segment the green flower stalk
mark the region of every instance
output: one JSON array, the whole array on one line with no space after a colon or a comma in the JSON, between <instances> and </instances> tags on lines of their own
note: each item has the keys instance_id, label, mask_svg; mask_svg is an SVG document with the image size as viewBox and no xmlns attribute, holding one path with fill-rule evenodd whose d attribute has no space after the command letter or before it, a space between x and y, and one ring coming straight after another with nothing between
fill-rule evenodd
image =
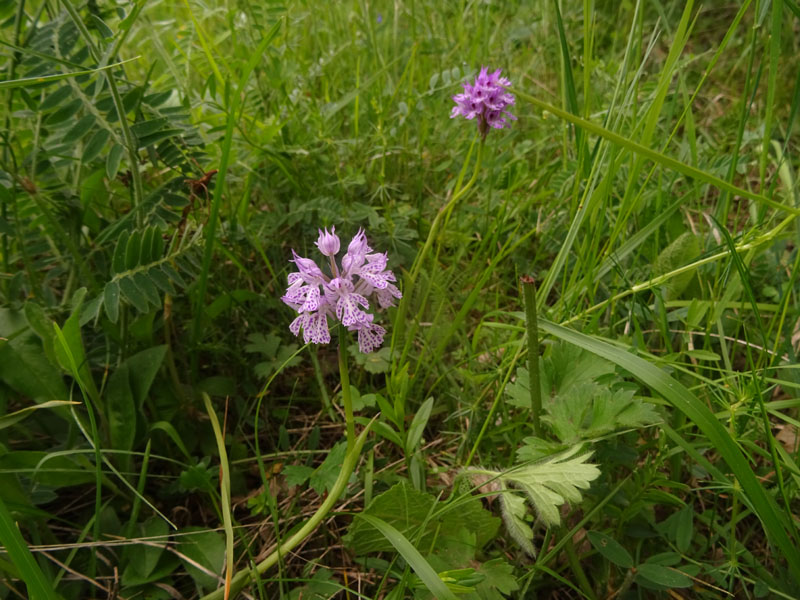
<instances>
[{"instance_id":1,"label":"green flower stalk","mask_svg":"<svg viewBox=\"0 0 800 600\"><path fill-rule=\"evenodd\" d=\"M525 306L528 343L529 382L531 405L531 414L534 431L537 437L543 438L540 417L542 409L539 369L539 346L535 280L531 277L526 275L521 277Z\"/></svg>"}]
</instances>

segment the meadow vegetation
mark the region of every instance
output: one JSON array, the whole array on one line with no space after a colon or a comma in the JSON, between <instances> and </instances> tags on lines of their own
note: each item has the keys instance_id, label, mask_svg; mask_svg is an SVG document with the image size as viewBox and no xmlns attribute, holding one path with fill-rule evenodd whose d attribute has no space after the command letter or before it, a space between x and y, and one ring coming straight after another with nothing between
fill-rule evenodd
<instances>
[{"instance_id":1,"label":"meadow vegetation","mask_svg":"<svg viewBox=\"0 0 800 600\"><path fill-rule=\"evenodd\" d=\"M0 524L0 599L280 599L787 598L800 598L800 188L800 8L796 0L667 1L342 1L2 0L0 6ZM454 100L485 68L510 80L495 79L515 120L470 116L469 98Z\"/></svg>"}]
</instances>

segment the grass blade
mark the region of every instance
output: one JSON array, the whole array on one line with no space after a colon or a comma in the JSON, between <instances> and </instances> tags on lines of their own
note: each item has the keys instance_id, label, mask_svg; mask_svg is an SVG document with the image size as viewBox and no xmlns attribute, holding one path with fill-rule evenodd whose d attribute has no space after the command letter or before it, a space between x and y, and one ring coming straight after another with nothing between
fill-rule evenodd
<instances>
[{"instance_id":1,"label":"grass blade","mask_svg":"<svg viewBox=\"0 0 800 600\"><path fill-rule=\"evenodd\" d=\"M71 401L51 400L36 405L30 406L2 416L0 416L0 429L7 428L32 415L36 410L69 405L79 404L79 402Z\"/></svg>"},{"instance_id":2,"label":"grass blade","mask_svg":"<svg viewBox=\"0 0 800 600\"><path fill-rule=\"evenodd\" d=\"M52 585L48 580L35 560L2 498L0 498L0 541L28 587L29 597L34 600L58 600Z\"/></svg>"},{"instance_id":3,"label":"grass blade","mask_svg":"<svg viewBox=\"0 0 800 600\"><path fill-rule=\"evenodd\" d=\"M686 176L709 184L719 189L777 209L785 211L794 215L800 215L800 209L782 204L763 195L755 193L732 184L716 176L689 165L643 145L580 117L574 115L557 107L518 90L512 90L519 98L528 102L540 109L579 126L589 133L602 137L615 144Z\"/></svg>"},{"instance_id":4,"label":"grass blade","mask_svg":"<svg viewBox=\"0 0 800 600\"><path fill-rule=\"evenodd\" d=\"M67 73L21 78L4 81L0 81L0 90L21 87L28 87L40 84L50 83L68 78L94 74L103 71L116 68L124 64L139 59L136 57L94 69L75 71Z\"/></svg>"},{"instance_id":5,"label":"grass blade","mask_svg":"<svg viewBox=\"0 0 800 600\"><path fill-rule=\"evenodd\" d=\"M225 443L225 438L214 408L208 395L203 392L203 401L212 426L219 454L220 464L220 491L221 509L223 516L223 522L226 540L226 557L225 600L229 597L234 565L234 536L231 513L230 468Z\"/></svg>"}]
</instances>

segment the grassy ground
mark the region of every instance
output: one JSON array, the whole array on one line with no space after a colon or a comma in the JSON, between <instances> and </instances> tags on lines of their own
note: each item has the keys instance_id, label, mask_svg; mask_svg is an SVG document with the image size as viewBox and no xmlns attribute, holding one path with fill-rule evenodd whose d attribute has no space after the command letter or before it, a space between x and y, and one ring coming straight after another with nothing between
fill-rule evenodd
<instances>
[{"instance_id":1,"label":"grassy ground","mask_svg":"<svg viewBox=\"0 0 800 600\"><path fill-rule=\"evenodd\" d=\"M403 598L800 598L798 407L800 334L798 142L800 11L796 0L719 3L635 2L246 2L65 2L0 1L2 155L1 159L0 456L0 598L224 598ZM292 250L317 259L317 229L334 225L345 246L360 227L397 276L403 299L375 319L388 330L381 350L361 355L354 335L333 330L331 345L305 344L288 331L295 314L283 301ZM480 137L474 121L449 118L453 95L484 66L503 69L516 97L514 126Z\"/></svg>"}]
</instances>

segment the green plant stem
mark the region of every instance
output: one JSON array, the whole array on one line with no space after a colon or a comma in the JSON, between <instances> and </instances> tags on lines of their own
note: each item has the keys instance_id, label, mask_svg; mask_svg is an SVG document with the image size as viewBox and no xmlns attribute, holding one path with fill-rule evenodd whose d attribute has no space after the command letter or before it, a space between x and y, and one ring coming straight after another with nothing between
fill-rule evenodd
<instances>
[{"instance_id":1,"label":"green plant stem","mask_svg":"<svg viewBox=\"0 0 800 600\"><path fill-rule=\"evenodd\" d=\"M586 574L581 565L574 546L573 536L569 535L565 544L565 549L571 569L576 578L581 589L590 600L594 600L596 597Z\"/></svg>"},{"instance_id":2,"label":"green plant stem","mask_svg":"<svg viewBox=\"0 0 800 600\"><path fill-rule=\"evenodd\" d=\"M342 398L345 414L346 431L347 449L348 453L353 449L355 442L355 435L354 420L348 366L346 340L347 340L346 331L343 325L339 324L338 329L339 344L338 353L338 360L342 393Z\"/></svg>"},{"instance_id":3,"label":"green plant stem","mask_svg":"<svg viewBox=\"0 0 800 600\"><path fill-rule=\"evenodd\" d=\"M203 401L211 423L216 441L220 460L220 498L223 523L226 539L226 573L224 591L226 591L225 598L229 597L230 588L234 565L234 536L231 513L230 469L225 444L224 433L221 428L215 411L207 394L203 393Z\"/></svg>"},{"instance_id":4,"label":"green plant stem","mask_svg":"<svg viewBox=\"0 0 800 600\"><path fill-rule=\"evenodd\" d=\"M405 322L409 304L412 298L417 277L431 250L443 222L447 223L456 204L472 187L477 180L480 170L485 139L481 136L472 176L466 185L462 185L476 140L473 141L457 180L451 197L447 204L441 208L434 219L423 247L417 256L409 273L406 278L402 298L399 305L392 341L392 350L394 350L396 341L402 338L405 328ZM410 339L413 335L413 330L406 338L398 365L403 363L410 347ZM420 312L424 309L428 293L420 304ZM418 317L414 322L418 322Z\"/></svg>"},{"instance_id":5,"label":"green plant stem","mask_svg":"<svg viewBox=\"0 0 800 600\"><path fill-rule=\"evenodd\" d=\"M543 438L540 418L542 407L539 370L539 343L535 281L531 276L522 276L521 281L523 291L526 315L526 322L528 342L528 355L529 381L531 405L531 414L535 436Z\"/></svg>"},{"instance_id":6,"label":"green plant stem","mask_svg":"<svg viewBox=\"0 0 800 600\"><path fill-rule=\"evenodd\" d=\"M701 266L729 256L732 251L726 250L703 258L659 276L633 286L603 301L588 308L581 313L564 321L562 325L566 325L581 320L590 314L633 294L662 285L674 277L686 272L690 272ZM747 243L735 246L737 252L755 248L772 241L790 224L798 217L794 213L785 218L771 230Z\"/></svg>"},{"instance_id":7,"label":"green plant stem","mask_svg":"<svg viewBox=\"0 0 800 600\"><path fill-rule=\"evenodd\" d=\"M312 348L309 352L309 356L313 366L316 381L319 388L322 401L323 408L328 416L333 416L330 398L324 382L323 375L317 354L315 350Z\"/></svg>"},{"instance_id":8,"label":"green plant stem","mask_svg":"<svg viewBox=\"0 0 800 600\"><path fill-rule=\"evenodd\" d=\"M351 474L354 470L364 444L374 422L373 419L355 440L352 448L347 452L337 479L325 500L306 523L255 567L242 570L232 578L230 586L230 597L234 598L243 587L251 582L253 578L264 573L311 534L332 509L344 491ZM224 596L224 589L219 589L202 597L201 600L222 600Z\"/></svg>"}]
</instances>

